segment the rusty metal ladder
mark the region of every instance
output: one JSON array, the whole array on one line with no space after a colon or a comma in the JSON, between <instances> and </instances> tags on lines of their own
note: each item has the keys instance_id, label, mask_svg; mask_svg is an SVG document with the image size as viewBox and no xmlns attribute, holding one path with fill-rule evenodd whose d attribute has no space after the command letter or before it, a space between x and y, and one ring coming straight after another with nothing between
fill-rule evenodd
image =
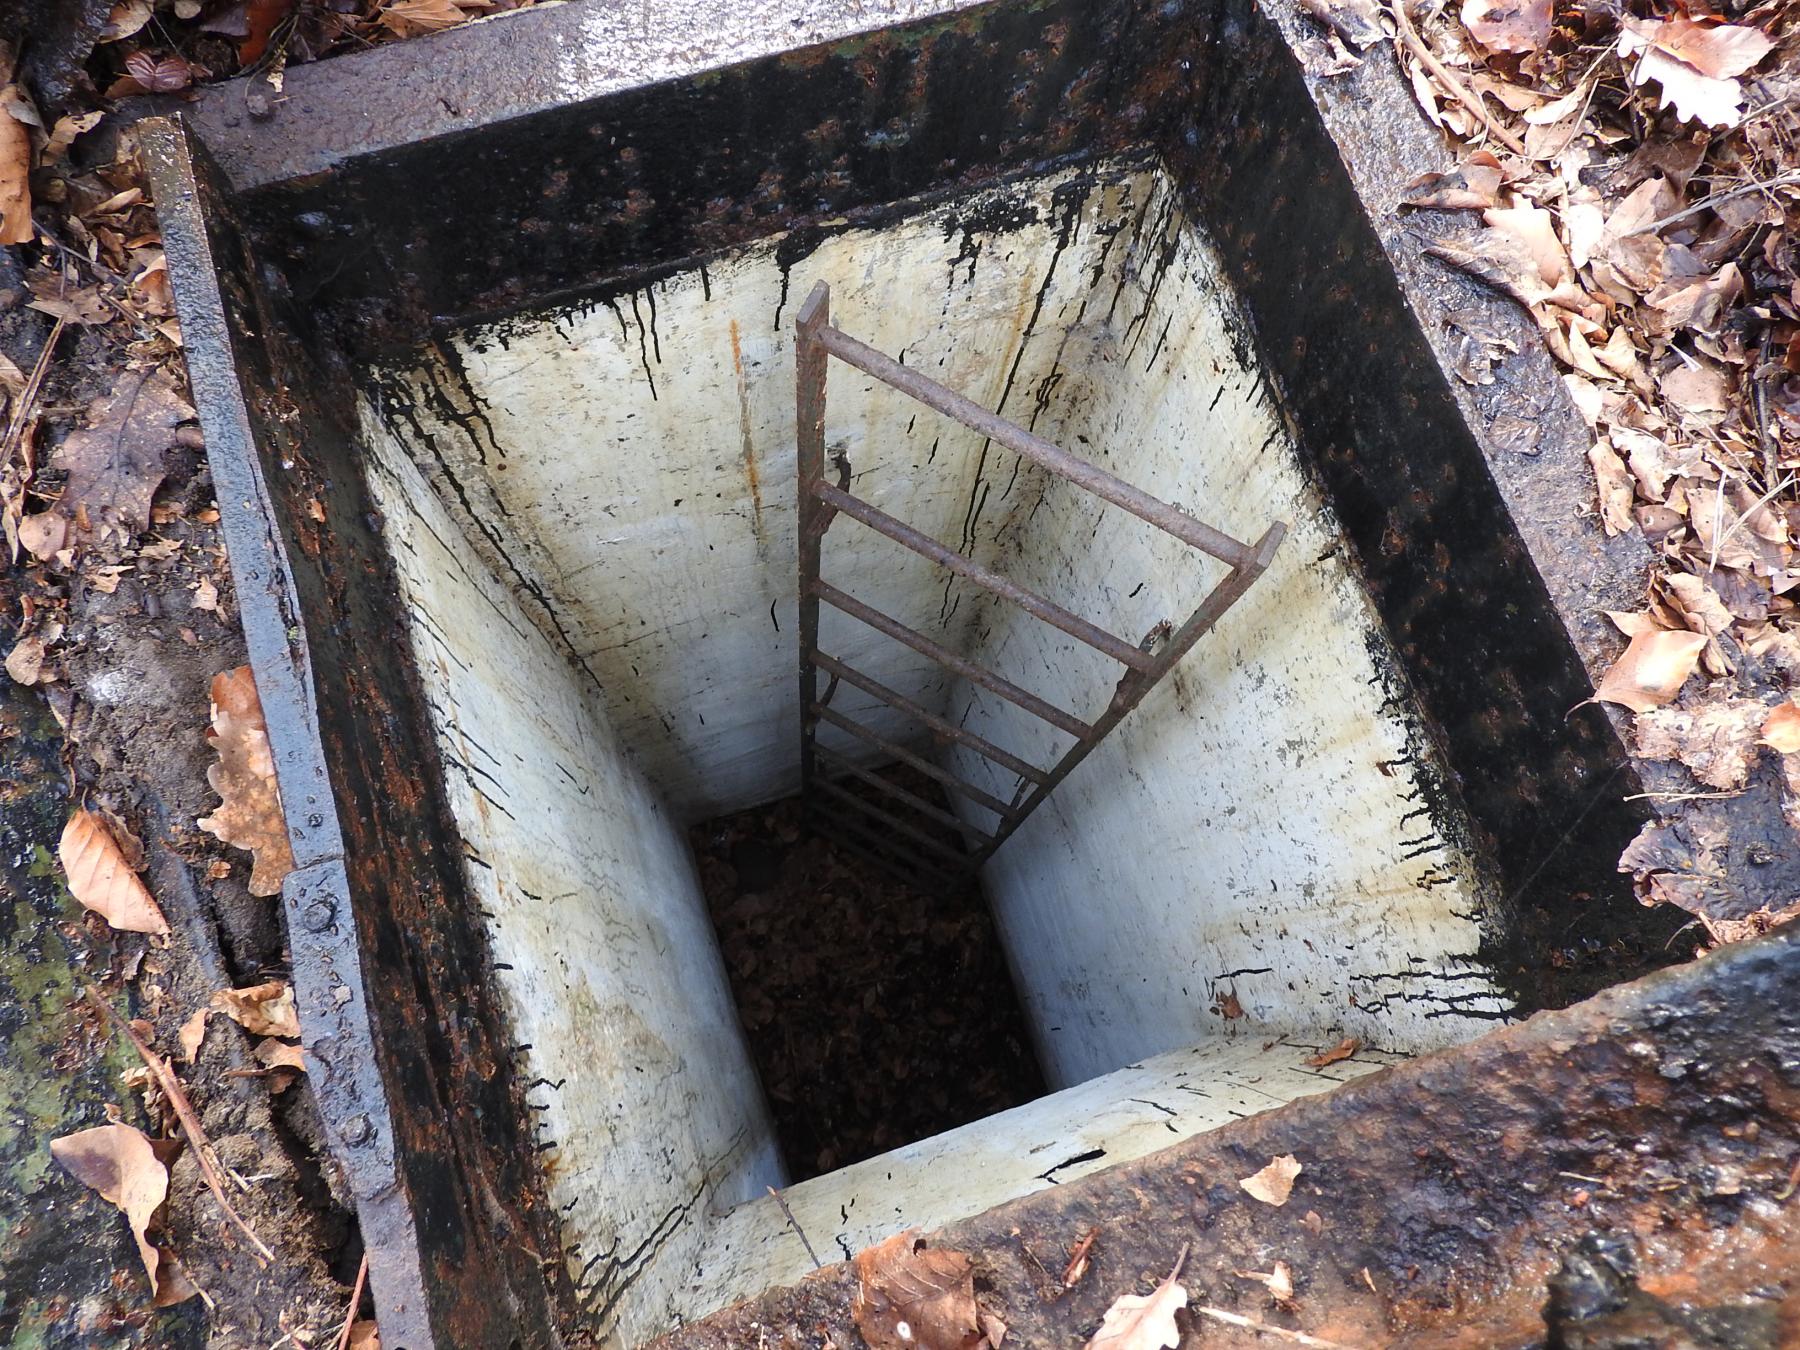
<instances>
[{"instance_id":1,"label":"rusty metal ladder","mask_svg":"<svg viewBox=\"0 0 1800 1350\"><path fill-rule=\"evenodd\" d=\"M829 323L829 286L819 281L796 315L800 703L802 789L810 820L851 851L913 882L920 874L947 883L977 870L1119 722L1131 712L1270 565L1286 531L1284 523L1272 522L1254 546L1246 545L1027 431L834 327ZM836 461L839 483L827 482L824 425L828 358L837 358L1231 567L1160 648L1130 643L943 545L851 494L848 462ZM1045 701L821 579L822 538L838 512L850 517L1108 655L1126 668L1105 710L1090 723ZM1074 742L1048 770L1029 764L817 648L822 601L1074 737ZM936 741L966 746L1019 778L1012 800L1001 800L828 706L840 682L848 683L922 724ZM999 825L990 834L817 742L817 727L824 720L997 815ZM820 759L963 836L974 848L959 850L820 773ZM860 818L825 808L820 794L849 806ZM818 690L821 670L831 678L823 698Z\"/></svg>"}]
</instances>

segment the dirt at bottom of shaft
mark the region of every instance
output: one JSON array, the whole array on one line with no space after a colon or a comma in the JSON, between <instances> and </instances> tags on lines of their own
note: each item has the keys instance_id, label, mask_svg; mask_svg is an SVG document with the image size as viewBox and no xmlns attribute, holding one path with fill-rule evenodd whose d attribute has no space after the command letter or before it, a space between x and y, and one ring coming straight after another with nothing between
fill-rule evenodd
<instances>
[{"instance_id":1,"label":"dirt at bottom of shaft","mask_svg":"<svg viewBox=\"0 0 1800 1350\"><path fill-rule=\"evenodd\" d=\"M1031 1100L1045 1092L997 931L979 885L971 878L947 889L907 884L830 837L830 827L809 829L802 799L795 797L695 825L692 836L705 891L737 1004L792 1176L803 1180ZM937 800L929 779L893 766L881 772L911 792Z\"/></svg>"}]
</instances>

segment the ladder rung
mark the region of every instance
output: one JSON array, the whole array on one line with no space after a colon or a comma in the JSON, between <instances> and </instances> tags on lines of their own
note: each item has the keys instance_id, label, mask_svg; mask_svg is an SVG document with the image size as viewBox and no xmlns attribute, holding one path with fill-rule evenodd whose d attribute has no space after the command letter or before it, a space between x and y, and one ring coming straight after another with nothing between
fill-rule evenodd
<instances>
[{"instance_id":1,"label":"ladder rung","mask_svg":"<svg viewBox=\"0 0 1800 1350\"><path fill-rule=\"evenodd\" d=\"M1047 781L1047 775L1029 763L1001 749L977 734L949 723L891 688L815 648L807 654L809 660L828 673L844 680L885 703L919 720L938 735L974 750L1030 782L1040 785Z\"/></svg>"},{"instance_id":2,"label":"ladder rung","mask_svg":"<svg viewBox=\"0 0 1800 1350\"><path fill-rule=\"evenodd\" d=\"M835 763L852 775L905 803L918 812L983 844L990 843L992 836L945 810L831 749L815 742L814 749L819 756Z\"/></svg>"},{"instance_id":3,"label":"ladder rung","mask_svg":"<svg viewBox=\"0 0 1800 1350\"><path fill-rule=\"evenodd\" d=\"M966 851L954 848L896 817L874 804L854 794L830 779L820 778L814 785L894 830L919 845L958 863L967 856Z\"/></svg>"},{"instance_id":4,"label":"ladder rung","mask_svg":"<svg viewBox=\"0 0 1800 1350\"><path fill-rule=\"evenodd\" d=\"M1231 566L1245 566L1255 558L1256 550L1020 427L825 322L819 325L813 335L830 353L1071 482Z\"/></svg>"},{"instance_id":5,"label":"ladder rung","mask_svg":"<svg viewBox=\"0 0 1800 1350\"><path fill-rule=\"evenodd\" d=\"M944 885L958 885L966 881L968 874L966 870L942 868L931 862L900 850L893 842L866 828L860 820L833 816L815 801L809 799L807 816L812 820L814 829L834 847L841 847L883 867L904 883L917 888L922 878Z\"/></svg>"},{"instance_id":6,"label":"ladder rung","mask_svg":"<svg viewBox=\"0 0 1800 1350\"><path fill-rule=\"evenodd\" d=\"M853 495L821 480L814 487L814 495L821 501L952 572L976 584L1132 669L1147 673L1156 667L1154 658L1145 651L1013 581L994 572Z\"/></svg>"},{"instance_id":7,"label":"ladder rung","mask_svg":"<svg viewBox=\"0 0 1800 1350\"><path fill-rule=\"evenodd\" d=\"M826 706L815 703L810 708L811 716L823 718L942 783L953 790L985 807L1005 819L1012 813L1008 806L986 792L890 741L850 718Z\"/></svg>"},{"instance_id":8,"label":"ladder rung","mask_svg":"<svg viewBox=\"0 0 1800 1350\"><path fill-rule=\"evenodd\" d=\"M1012 702L1078 739L1085 739L1093 730L1087 723L1033 695L983 667L951 652L924 635L866 605L819 578L812 581L812 593L825 602L906 645L969 680Z\"/></svg>"}]
</instances>

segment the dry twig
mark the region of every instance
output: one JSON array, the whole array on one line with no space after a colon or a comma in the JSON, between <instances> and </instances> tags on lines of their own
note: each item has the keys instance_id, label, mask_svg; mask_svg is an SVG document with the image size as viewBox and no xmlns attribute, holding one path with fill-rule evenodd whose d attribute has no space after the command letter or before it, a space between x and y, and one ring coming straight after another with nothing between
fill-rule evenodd
<instances>
[{"instance_id":1,"label":"dry twig","mask_svg":"<svg viewBox=\"0 0 1800 1350\"><path fill-rule=\"evenodd\" d=\"M1308 1334L1267 1324L1242 1315L1206 1305L1193 1305L1193 1311L1203 1316L1244 1329L1286 1340L1294 1344L1311 1347L1315 1350L1353 1350L1341 1343L1312 1336Z\"/></svg>"},{"instance_id":2,"label":"dry twig","mask_svg":"<svg viewBox=\"0 0 1800 1350\"><path fill-rule=\"evenodd\" d=\"M784 1197L773 1187L766 1187L769 1194L776 1202L787 1221L802 1243L816 1269L822 1269L822 1264L809 1240L790 1209Z\"/></svg>"},{"instance_id":3,"label":"dry twig","mask_svg":"<svg viewBox=\"0 0 1800 1350\"><path fill-rule=\"evenodd\" d=\"M274 1255L230 1203L218 1165L213 1156L210 1143L182 1086L165 1062L147 1044L134 1028L100 997L91 985L85 991L93 1005L128 1037L168 1098L182 1128L193 1148L204 1179L226 1215L249 1240L255 1253L266 1264L274 1262Z\"/></svg>"},{"instance_id":4,"label":"dry twig","mask_svg":"<svg viewBox=\"0 0 1800 1350\"><path fill-rule=\"evenodd\" d=\"M1800 171L1792 171L1767 180L1753 181L1720 193L1713 194L1679 211L1624 232L1617 237L1623 239L1654 232L1725 202L1752 193L1800 183Z\"/></svg>"},{"instance_id":5,"label":"dry twig","mask_svg":"<svg viewBox=\"0 0 1800 1350\"><path fill-rule=\"evenodd\" d=\"M25 386L18 399L5 429L3 446L0 446L0 462L10 464L28 418L39 396L51 362L51 358L66 325L66 318L59 316L41 350Z\"/></svg>"},{"instance_id":6,"label":"dry twig","mask_svg":"<svg viewBox=\"0 0 1800 1350\"><path fill-rule=\"evenodd\" d=\"M367 1278L369 1266L368 1252L365 1247L354 1283L347 1312L335 1350L346 1350L354 1327Z\"/></svg>"},{"instance_id":7,"label":"dry twig","mask_svg":"<svg viewBox=\"0 0 1800 1350\"><path fill-rule=\"evenodd\" d=\"M1515 154L1528 158L1525 145L1486 110L1477 95L1471 92L1430 50L1419 35L1406 11L1407 0L1392 0L1391 8L1403 42L1413 54L1453 97L1473 114L1492 135Z\"/></svg>"}]
</instances>

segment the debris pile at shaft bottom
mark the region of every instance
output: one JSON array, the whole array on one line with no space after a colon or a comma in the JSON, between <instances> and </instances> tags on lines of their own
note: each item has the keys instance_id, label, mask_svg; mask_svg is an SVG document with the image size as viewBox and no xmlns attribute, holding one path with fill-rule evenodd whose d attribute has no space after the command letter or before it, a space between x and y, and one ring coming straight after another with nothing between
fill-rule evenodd
<instances>
[{"instance_id":1,"label":"debris pile at shaft bottom","mask_svg":"<svg viewBox=\"0 0 1800 1350\"><path fill-rule=\"evenodd\" d=\"M692 833L703 885L741 1017L794 1180L817 1175L1030 1100L1045 1093L997 934L980 889L971 881L951 894L916 890L804 828L799 797L698 824ZM883 771L915 793L936 797L929 779L893 768Z\"/></svg>"}]
</instances>

